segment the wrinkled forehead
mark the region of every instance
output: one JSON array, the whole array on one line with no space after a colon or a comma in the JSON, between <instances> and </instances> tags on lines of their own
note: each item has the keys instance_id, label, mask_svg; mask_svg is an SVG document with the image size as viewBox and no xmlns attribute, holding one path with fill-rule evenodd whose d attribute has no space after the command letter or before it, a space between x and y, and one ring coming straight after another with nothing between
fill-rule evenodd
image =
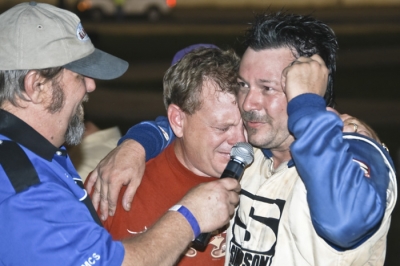
<instances>
[{"instance_id":1,"label":"wrinkled forehead","mask_svg":"<svg viewBox=\"0 0 400 266\"><path fill-rule=\"evenodd\" d=\"M213 80L209 78L203 81L202 88L200 96L200 101L204 103L212 106L219 103L227 103L229 102L235 104L236 102L236 97L233 91L232 92L222 91L221 87Z\"/></svg>"},{"instance_id":2,"label":"wrinkled forehead","mask_svg":"<svg viewBox=\"0 0 400 266\"><path fill-rule=\"evenodd\" d=\"M246 80L247 78L252 79L272 78L271 74L280 78L280 76L284 68L286 68L295 58L292 49L285 47L279 48L271 48L260 50L254 50L251 48L247 48L241 60L239 71L239 77Z\"/></svg>"}]
</instances>

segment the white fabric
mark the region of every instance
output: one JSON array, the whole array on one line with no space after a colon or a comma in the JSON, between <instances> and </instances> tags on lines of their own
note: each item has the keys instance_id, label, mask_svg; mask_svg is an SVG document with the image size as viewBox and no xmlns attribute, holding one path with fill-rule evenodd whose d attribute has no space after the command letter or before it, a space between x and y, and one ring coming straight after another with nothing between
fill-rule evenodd
<instances>
[{"instance_id":1,"label":"white fabric","mask_svg":"<svg viewBox=\"0 0 400 266\"><path fill-rule=\"evenodd\" d=\"M388 162L390 180L387 201L387 206L382 223L378 231L365 242L355 249L342 252L337 251L317 235L312 224L306 196L307 192L303 183L297 172L295 167L288 168L285 162L274 171L272 169L272 161L264 156L261 150L255 148L255 159L253 163L245 172L241 181L242 189L250 193L242 193L237 214L245 225L246 230L234 224L235 217L231 220L230 227L227 231L227 249L225 265L230 265L230 254L243 257L242 262L251 265L264 265L275 266L288 265L292 266L327 265L383 265L386 251L386 238L390 223L390 216L395 204L397 196L397 189L395 173ZM275 218L279 223L277 235L273 229L261 221L266 218ZM276 244L275 254L267 254L271 247ZM245 231L250 231L251 240L245 238L250 236ZM279 204L284 204L284 208L279 209Z\"/></svg>"},{"instance_id":2,"label":"white fabric","mask_svg":"<svg viewBox=\"0 0 400 266\"><path fill-rule=\"evenodd\" d=\"M68 152L71 159L79 174L84 182L88 175L107 154L113 149L117 146L117 143L121 136L121 134L117 126L110 128L98 131L85 137L80 144L71 148Z\"/></svg>"}]
</instances>

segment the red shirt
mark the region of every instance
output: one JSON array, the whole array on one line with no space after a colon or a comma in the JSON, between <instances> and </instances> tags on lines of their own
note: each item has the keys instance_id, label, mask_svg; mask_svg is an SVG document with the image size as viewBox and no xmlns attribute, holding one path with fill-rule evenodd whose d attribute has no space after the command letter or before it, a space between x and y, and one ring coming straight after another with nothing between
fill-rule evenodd
<instances>
[{"instance_id":1,"label":"red shirt","mask_svg":"<svg viewBox=\"0 0 400 266\"><path fill-rule=\"evenodd\" d=\"M109 217L104 223L105 228L110 232L114 240L119 240L136 235L147 230L153 224L171 207L177 203L191 188L201 183L216 180L217 178L198 176L191 172L178 161L174 151L174 145L169 145L164 152L155 158L147 162L145 171L142 182L137 191L132 202L131 210L128 212L122 208L122 196L127 188L125 186L121 191L118 201L116 212L113 217ZM226 233L224 232L212 237L205 251L201 252L189 247L186 254L181 260L178 265L224 265L226 242Z\"/></svg>"}]
</instances>

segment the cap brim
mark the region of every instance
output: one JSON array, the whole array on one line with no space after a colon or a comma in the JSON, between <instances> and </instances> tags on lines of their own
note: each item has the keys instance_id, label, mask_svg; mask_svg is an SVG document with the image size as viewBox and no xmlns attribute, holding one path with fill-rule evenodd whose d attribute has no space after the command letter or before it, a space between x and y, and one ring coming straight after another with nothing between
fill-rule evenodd
<instances>
[{"instance_id":1,"label":"cap brim","mask_svg":"<svg viewBox=\"0 0 400 266\"><path fill-rule=\"evenodd\" d=\"M80 59L64 65L65 68L72 71L91 78L103 80L109 80L117 78L124 74L128 68L129 64L125 61L119 58L102 51L96 48L95 51L89 55L85 57Z\"/></svg>"}]
</instances>

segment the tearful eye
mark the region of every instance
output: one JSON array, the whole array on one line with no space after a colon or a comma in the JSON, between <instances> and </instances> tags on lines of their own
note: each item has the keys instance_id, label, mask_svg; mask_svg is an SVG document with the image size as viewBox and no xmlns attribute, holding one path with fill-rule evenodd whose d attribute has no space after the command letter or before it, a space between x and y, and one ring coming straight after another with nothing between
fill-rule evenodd
<instances>
[{"instance_id":1,"label":"tearful eye","mask_svg":"<svg viewBox=\"0 0 400 266\"><path fill-rule=\"evenodd\" d=\"M217 128L218 130L222 132L225 132L230 128L228 127L224 128Z\"/></svg>"},{"instance_id":2,"label":"tearful eye","mask_svg":"<svg viewBox=\"0 0 400 266\"><path fill-rule=\"evenodd\" d=\"M238 85L241 87L246 87L247 89L248 86L245 82L239 81L238 80Z\"/></svg>"}]
</instances>

